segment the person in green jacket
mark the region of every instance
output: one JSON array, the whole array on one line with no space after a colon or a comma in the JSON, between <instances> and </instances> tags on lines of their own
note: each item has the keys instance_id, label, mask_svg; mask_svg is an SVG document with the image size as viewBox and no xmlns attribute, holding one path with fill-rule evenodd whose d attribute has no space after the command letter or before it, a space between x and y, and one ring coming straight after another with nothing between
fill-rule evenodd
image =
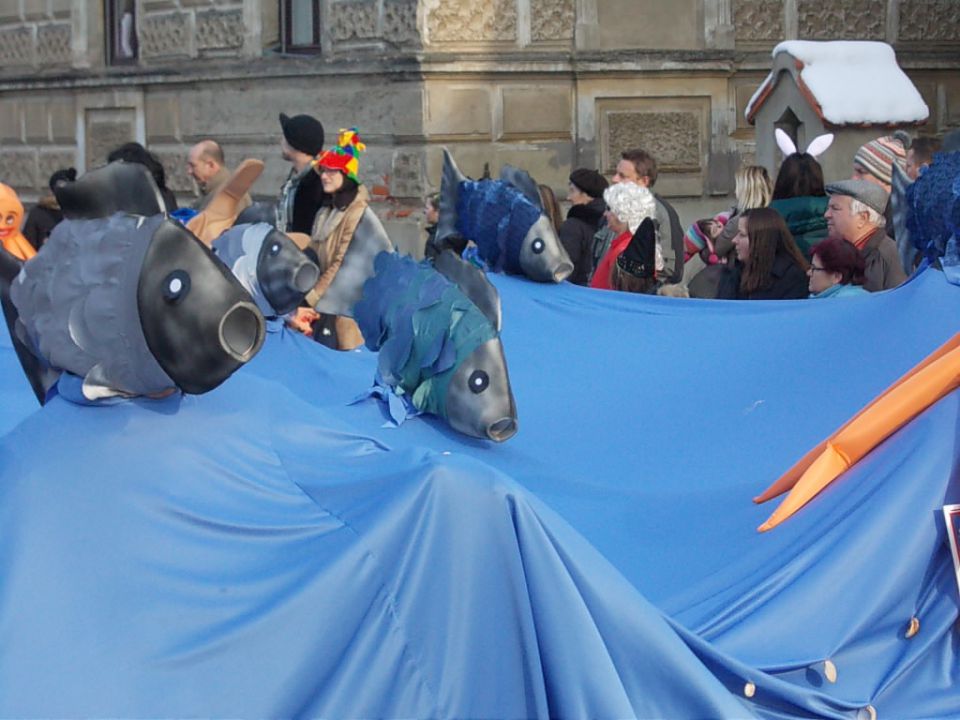
<instances>
[{"instance_id":1,"label":"person in green jacket","mask_svg":"<svg viewBox=\"0 0 960 720\"><path fill-rule=\"evenodd\" d=\"M773 199L769 206L778 211L785 221L797 245L808 261L812 258L811 248L827 236L827 225L824 216L828 203L824 182L822 168L814 156L806 152L795 152L784 159L774 186Z\"/></svg>"}]
</instances>

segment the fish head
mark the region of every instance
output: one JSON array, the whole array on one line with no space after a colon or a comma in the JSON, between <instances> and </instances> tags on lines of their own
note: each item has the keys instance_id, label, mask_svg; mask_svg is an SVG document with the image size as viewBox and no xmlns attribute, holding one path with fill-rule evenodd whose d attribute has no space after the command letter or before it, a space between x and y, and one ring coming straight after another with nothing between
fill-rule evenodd
<instances>
[{"instance_id":1,"label":"fish head","mask_svg":"<svg viewBox=\"0 0 960 720\"><path fill-rule=\"evenodd\" d=\"M265 336L265 322L263 316L239 282L209 249L179 223L164 219L152 235L141 266L137 287L137 302L141 325L148 348L161 367L180 389L187 393L198 394L212 390L259 351Z\"/></svg>"},{"instance_id":2,"label":"fish head","mask_svg":"<svg viewBox=\"0 0 960 720\"><path fill-rule=\"evenodd\" d=\"M278 315L287 314L296 308L307 294L316 284L320 276L319 269L288 236L272 228L264 238L259 253L256 269L257 279L264 295Z\"/></svg>"},{"instance_id":3,"label":"fish head","mask_svg":"<svg viewBox=\"0 0 960 720\"><path fill-rule=\"evenodd\" d=\"M495 337L481 344L461 362L451 378L446 397L446 417L453 428L467 435L499 442L506 441L516 433L518 428L516 406L512 392L501 342Z\"/></svg>"},{"instance_id":4,"label":"fish head","mask_svg":"<svg viewBox=\"0 0 960 720\"><path fill-rule=\"evenodd\" d=\"M548 218L542 213L537 220L529 229L521 244L519 262L524 274L531 279L540 282L550 282L559 283L565 280L573 271L573 265Z\"/></svg>"}]
</instances>

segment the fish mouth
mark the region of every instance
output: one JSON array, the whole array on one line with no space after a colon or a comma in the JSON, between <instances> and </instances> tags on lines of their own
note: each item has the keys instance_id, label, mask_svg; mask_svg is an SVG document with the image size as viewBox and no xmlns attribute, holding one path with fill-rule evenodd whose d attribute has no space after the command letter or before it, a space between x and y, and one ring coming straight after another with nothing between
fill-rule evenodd
<instances>
[{"instance_id":1,"label":"fish mouth","mask_svg":"<svg viewBox=\"0 0 960 720\"><path fill-rule=\"evenodd\" d=\"M486 430L486 434L489 439L496 442L502 442L507 440L514 436L518 429L518 424L515 418L509 417L504 417L490 424Z\"/></svg>"},{"instance_id":2,"label":"fish mouth","mask_svg":"<svg viewBox=\"0 0 960 720\"><path fill-rule=\"evenodd\" d=\"M224 314L219 325L219 336L222 349L236 361L244 363L251 359L259 349L263 334L263 318L254 305L247 302L238 302Z\"/></svg>"},{"instance_id":3,"label":"fish mouth","mask_svg":"<svg viewBox=\"0 0 960 720\"><path fill-rule=\"evenodd\" d=\"M303 262L294 270L293 282L296 290L305 294L311 290L315 285L319 278L319 270L316 265L310 262Z\"/></svg>"},{"instance_id":4,"label":"fish mouth","mask_svg":"<svg viewBox=\"0 0 960 720\"><path fill-rule=\"evenodd\" d=\"M560 283L567 279L572 273L574 268L571 262L563 262L554 270L553 277L553 281L556 283Z\"/></svg>"}]
</instances>

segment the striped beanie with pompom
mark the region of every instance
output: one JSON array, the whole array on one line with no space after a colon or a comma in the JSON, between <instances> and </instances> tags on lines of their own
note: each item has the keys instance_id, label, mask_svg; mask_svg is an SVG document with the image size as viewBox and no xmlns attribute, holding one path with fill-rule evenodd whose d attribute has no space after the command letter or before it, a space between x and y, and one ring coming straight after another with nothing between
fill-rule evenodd
<instances>
[{"instance_id":1,"label":"striped beanie with pompom","mask_svg":"<svg viewBox=\"0 0 960 720\"><path fill-rule=\"evenodd\" d=\"M909 144L909 138L899 131L893 135L881 137L866 143L859 148L854 157L854 165L859 166L864 171L878 180L889 189L892 181L892 167L895 162L905 171L906 159L906 149Z\"/></svg>"}]
</instances>

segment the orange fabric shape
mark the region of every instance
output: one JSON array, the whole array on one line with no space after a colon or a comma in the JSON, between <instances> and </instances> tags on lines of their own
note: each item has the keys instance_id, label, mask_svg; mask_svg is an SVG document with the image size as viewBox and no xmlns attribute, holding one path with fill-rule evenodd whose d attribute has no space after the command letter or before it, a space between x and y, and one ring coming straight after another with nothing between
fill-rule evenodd
<instances>
[{"instance_id":1,"label":"orange fabric shape","mask_svg":"<svg viewBox=\"0 0 960 720\"><path fill-rule=\"evenodd\" d=\"M829 484L887 438L947 394L960 386L960 332L912 369L832 435L808 453L761 495L753 500L759 504L790 490L787 497L758 531L765 532L777 526L798 511Z\"/></svg>"},{"instance_id":2,"label":"orange fabric shape","mask_svg":"<svg viewBox=\"0 0 960 720\"><path fill-rule=\"evenodd\" d=\"M205 208L187 222L186 228L209 247L216 238L233 225L241 211L241 204L244 197L263 171L264 162L254 159L245 159L240 163L227 182L211 199Z\"/></svg>"},{"instance_id":3,"label":"orange fabric shape","mask_svg":"<svg viewBox=\"0 0 960 720\"><path fill-rule=\"evenodd\" d=\"M21 260L25 261L31 258L36 254L36 250L22 234L20 229L22 224L24 208L15 191L8 185L0 183L0 240L4 249Z\"/></svg>"}]
</instances>

